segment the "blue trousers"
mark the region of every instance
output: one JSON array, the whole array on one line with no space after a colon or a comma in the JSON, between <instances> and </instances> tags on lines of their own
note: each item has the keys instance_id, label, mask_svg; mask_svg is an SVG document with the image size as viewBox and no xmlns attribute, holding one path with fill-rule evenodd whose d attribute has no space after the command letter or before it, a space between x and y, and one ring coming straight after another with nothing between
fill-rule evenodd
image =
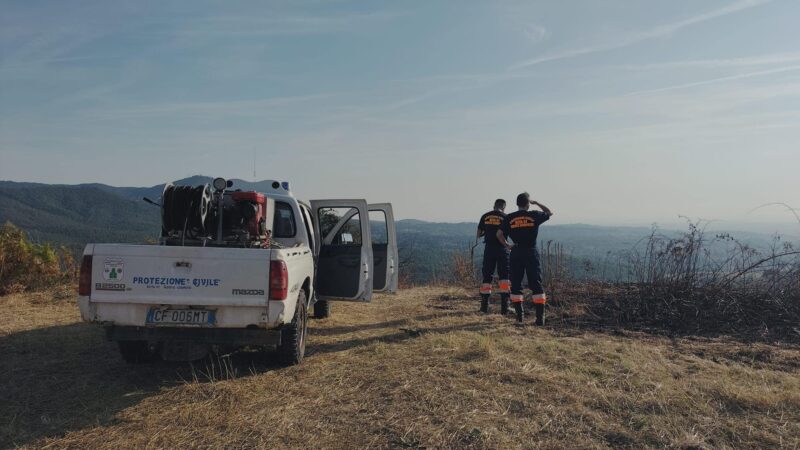
<instances>
[{"instance_id":1,"label":"blue trousers","mask_svg":"<svg viewBox=\"0 0 800 450\"><path fill-rule=\"evenodd\" d=\"M542 278L538 252L536 248L526 248L516 246L512 248L510 256L511 274L510 278L512 295L521 295L523 278L527 273L528 285L534 295L543 294Z\"/></svg>"},{"instance_id":2,"label":"blue trousers","mask_svg":"<svg viewBox=\"0 0 800 450\"><path fill-rule=\"evenodd\" d=\"M499 246L494 246L486 245L484 251L482 269L483 283L491 283L496 267L499 279L504 280L509 279L509 252L505 247Z\"/></svg>"}]
</instances>

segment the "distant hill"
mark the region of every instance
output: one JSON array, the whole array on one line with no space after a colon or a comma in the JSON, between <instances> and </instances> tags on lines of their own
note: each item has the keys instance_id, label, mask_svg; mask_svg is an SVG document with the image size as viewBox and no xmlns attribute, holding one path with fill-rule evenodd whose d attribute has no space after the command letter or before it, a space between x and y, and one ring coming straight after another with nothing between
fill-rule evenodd
<instances>
[{"instance_id":1,"label":"distant hill","mask_svg":"<svg viewBox=\"0 0 800 450\"><path fill-rule=\"evenodd\" d=\"M79 185L75 186L31 184L9 187L7 182L1 182L0 187L0 222L10 221L28 232L35 241L48 241L66 245L74 249L82 248L87 242L144 242L148 238L156 238L160 229L160 213L157 207L141 202L136 202L99 188L88 185Z\"/></svg>"},{"instance_id":2,"label":"distant hill","mask_svg":"<svg viewBox=\"0 0 800 450\"><path fill-rule=\"evenodd\" d=\"M145 187L117 187L101 184L55 185L0 181L0 223L10 221L27 231L34 240L51 242L66 245L77 253L89 242L111 242L140 243L157 239L160 229L160 209L141 200L144 196L158 202L164 185ZM396 221L401 261L412 262L406 267L412 274L412 280L420 283L444 278L448 275L452 255L457 252L468 254L475 241L476 223L435 223L410 219ZM581 224L563 225L555 223L544 226L540 233L540 242L543 247L550 241L563 244L571 271L580 275L591 265L596 273L611 273L612 268L618 271L618 256L633 248L651 232L651 228L585 225ZM765 248L771 243L771 236L767 234L736 232L738 238L758 248ZM251 182L234 180L234 188L263 191L268 189L270 181ZM175 181L178 185L195 185L210 182L213 178L199 175ZM475 249L476 266L480 261L482 245ZM678 235L676 231L665 230L667 235Z\"/></svg>"}]
</instances>

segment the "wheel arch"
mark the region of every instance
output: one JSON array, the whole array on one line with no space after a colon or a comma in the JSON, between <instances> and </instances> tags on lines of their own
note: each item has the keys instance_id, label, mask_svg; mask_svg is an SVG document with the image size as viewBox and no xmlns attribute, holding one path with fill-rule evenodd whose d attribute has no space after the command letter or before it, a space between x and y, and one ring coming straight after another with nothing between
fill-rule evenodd
<instances>
[{"instance_id":1,"label":"wheel arch","mask_svg":"<svg viewBox=\"0 0 800 450\"><path fill-rule=\"evenodd\" d=\"M306 277L301 287L301 289L305 291L307 296L306 300L308 308L312 305L312 300L313 296L311 290L311 281L310 277Z\"/></svg>"}]
</instances>

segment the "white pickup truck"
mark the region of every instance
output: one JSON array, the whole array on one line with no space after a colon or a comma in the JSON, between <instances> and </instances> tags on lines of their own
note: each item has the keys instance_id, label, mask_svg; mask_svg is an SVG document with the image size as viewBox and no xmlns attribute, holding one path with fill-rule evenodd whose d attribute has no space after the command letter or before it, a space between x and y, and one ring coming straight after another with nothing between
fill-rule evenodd
<instances>
[{"instance_id":1,"label":"white pickup truck","mask_svg":"<svg viewBox=\"0 0 800 450\"><path fill-rule=\"evenodd\" d=\"M342 300L369 302L373 292L396 292L398 280L398 252L391 204L369 204L364 200L313 200L306 204L295 199L286 183L271 182L272 189L262 193L230 191L231 183L215 178L214 186L182 187L167 185L162 198L162 235L160 245L88 244L83 252L78 301L83 320L105 326L108 338L118 342L123 359L134 364L162 358L166 360L194 360L203 358L210 349L237 347L273 347L284 364L298 364L305 354L308 309L313 307L315 317L328 317L331 301Z\"/></svg>"}]
</instances>

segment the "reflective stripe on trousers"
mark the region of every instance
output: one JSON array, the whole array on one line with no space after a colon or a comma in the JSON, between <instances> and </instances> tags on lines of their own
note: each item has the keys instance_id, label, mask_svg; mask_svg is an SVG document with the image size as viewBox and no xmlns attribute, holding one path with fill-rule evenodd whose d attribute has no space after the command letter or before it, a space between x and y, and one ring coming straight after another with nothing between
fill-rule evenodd
<instances>
[{"instance_id":1,"label":"reflective stripe on trousers","mask_svg":"<svg viewBox=\"0 0 800 450\"><path fill-rule=\"evenodd\" d=\"M511 289L511 281L508 279L503 279L499 280L499 292L504 293L510 293Z\"/></svg>"}]
</instances>

